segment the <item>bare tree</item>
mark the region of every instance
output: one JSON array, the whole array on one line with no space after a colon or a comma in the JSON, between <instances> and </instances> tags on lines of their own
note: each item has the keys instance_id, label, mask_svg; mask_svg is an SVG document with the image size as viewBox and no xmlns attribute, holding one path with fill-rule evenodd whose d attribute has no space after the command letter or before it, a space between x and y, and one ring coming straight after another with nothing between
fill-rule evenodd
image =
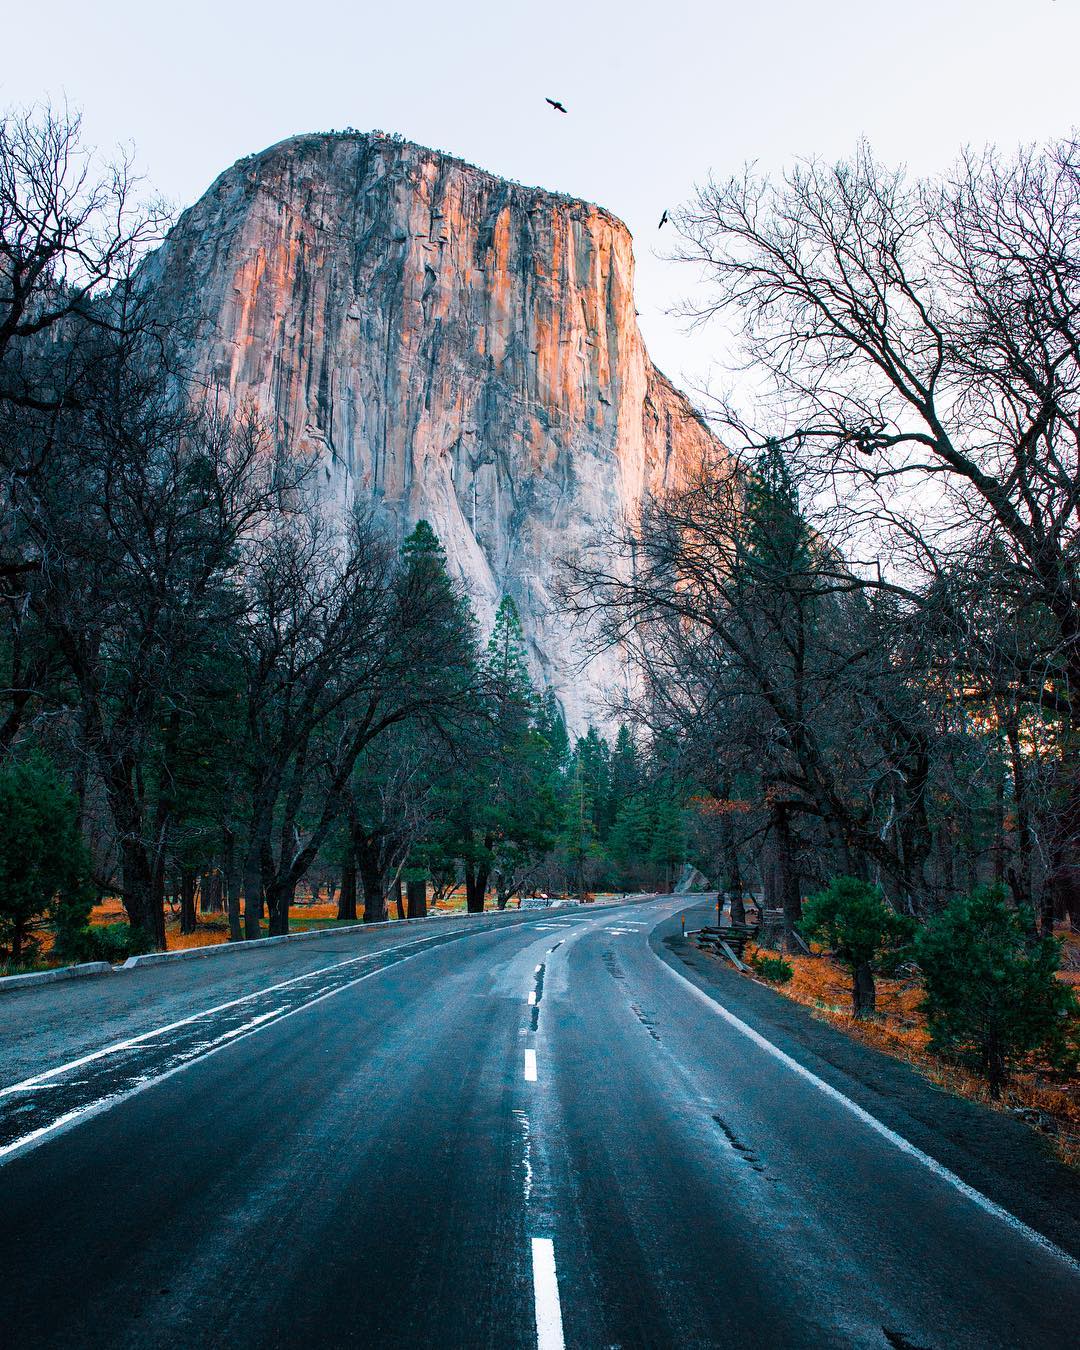
<instances>
[{"instance_id":1,"label":"bare tree","mask_svg":"<svg viewBox=\"0 0 1080 1350\"><path fill-rule=\"evenodd\" d=\"M62 665L55 644L43 629L29 593L41 560L13 503L24 496L23 485L37 474L64 427L66 414L101 385L101 362L110 360L114 349L98 340L100 333L146 328L150 320L132 285L134 270L145 250L161 236L168 216L159 204L145 201L128 155L104 164L82 142L79 116L46 107L0 117L0 494L0 605L3 617L0 750L12 746L47 688L56 684Z\"/></svg>"},{"instance_id":2,"label":"bare tree","mask_svg":"<svg viewBox=\"0 0 1080 1350\"><path fill-rule=\"evenodd\" d=\"M753 779L750 824L764 846L760 862L768 903L784 910L789 933L801 915L801 879L815 875L806 847L831 856L838 870L851 874L872 870L888 883L897 901L910 909L920 902L929 837L925 816L928 760L924 711L907 693L873 606L842 568L833 547L807 528L776 446L751 472L729 458L704 467L687 486L649 504L624 535L614 567L604 557L611 545L566 564L564 597L600 645L619 644L642 673L637 713L657 735L676 735L694 778L725 799L734 778Z\"/></svg>"},{"instance_id":3,"label":"bare tree","mask_svg":"<svg viewBox=\"0 0 1080 1350\"><path fill-rule=\"evenodd\" d=\"M279 487L257 419L226 420L210 408L184 408L174 396L171 378L131 335L100 332L99 378L82 386L80 405L56 421L50 454L34 473L19 479L14 502L27 553L36 563L36 576L28 598L62 660L77 713L72 720L78 748L100 776L120 855L120 890L130 919L156 946L164 944L164 870L171 815L172 765L182 721L188 714L192 675L239 608L236 572L241 542L262 527L277 505Z\"/></svg>"},{"instance_id":4,"label":"bare tree","mask_svg":"<svg viewBox=\"0 0 1080 1350\"><path fill-rule=\"evenodd\" d=\"M1080 559L1077 547L1080 417L1080 147L1071 139L1005 159L992 151L966 154L953 173L934 181L912 181L879 165L864 145L849 163L802 162L774 183L752 173L705 186L679 218L684 257L704 270L712 289L693 309L700 319L721 313L740 327L746 361L770 390L753 417L788 444L801 464L816 473L817 501L843 505L831 526L853 541L852 559L865 558L864 582L918 601L934 578L996 552L998 566L987 577L1008 599L1019 622L1054 635L1046 664L1058 750L1058 797L1053 846L1053 885L1074 895L1080 882ZM752 444L761 435L731 406L726 421Z\"/></svg>"},{"instance_id":5,"label":"bare tree","mask_svg":"<svg viewBox=\"0 0 1080 1350\"><path fill-rule=\"evenodd\" d=\"M472 676L472 634L457 624L461 611L460 592L404 562L372 510L359 507L343 529L314 500L260 542L251 563L248 609L241 641L247 672L248 764L251 810L244 888L246 936L257 938L264 897L273 933L287 931L289 907L295 887L345 811L354 768L363 752L392 728L410 720L419 724L454 711L467 696Z\"/></svg>"},{"instance_id":6,"label":"bare tree","mask_svg":"<svg viewBox=\"0 0 1080 1350\"><path fill-rule=\"evenodd\" d=\"M115 287L130 280L140 256L163 235L169 216L160 203L145 201L129 154L104 165L83 142L80 115L47 106L0 117L0 402L43 411L54 411L71 395L71 359L56 361L56 353L45 354L37 338L71 320L112 328L117 320L106 301Z\"/></svg>"}]
</instances>

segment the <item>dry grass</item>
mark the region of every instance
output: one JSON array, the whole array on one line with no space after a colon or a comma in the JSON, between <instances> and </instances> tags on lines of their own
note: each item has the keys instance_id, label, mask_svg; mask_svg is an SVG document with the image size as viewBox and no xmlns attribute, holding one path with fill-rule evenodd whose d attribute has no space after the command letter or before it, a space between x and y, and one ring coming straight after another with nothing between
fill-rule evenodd
<instances>
[{"instance_id":1,"label":"dry grass","mask_svg":"<svg viewBox=\"0 0 1080 1350\"><path fill-rule=\"evenodd\" d=\"M873 1019L855 1020L851 1006L850 975L838 962L827 956L785 955L795 974L788 984L769 986L813 1010L814 1015L867 1045L909 1063L936 1084L956 1095L983 1103L1003 1112L1032 1112L1030 1123L1049 1136L1058 1156L1070 1166L1080 1167L1080 1079L1058 1080L1045 1065L1030 1063L1015 1074L999 1101L992 1100L983 1079L930 1053L925 1018L920 1010L923 989L918 978L877 979L877 1016ZM1080 935L1070 934L1065 937L1062 978L1080 987ZM748 945L747 954L761 950Z\"/></svg>"}]
</instances>

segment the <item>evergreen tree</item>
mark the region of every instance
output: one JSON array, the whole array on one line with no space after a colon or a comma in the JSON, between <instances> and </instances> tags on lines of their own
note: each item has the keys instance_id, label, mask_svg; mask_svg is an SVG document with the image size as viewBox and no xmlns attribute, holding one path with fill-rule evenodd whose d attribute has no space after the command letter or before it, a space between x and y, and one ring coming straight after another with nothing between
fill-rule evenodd
<instances>
[{"instance_id":1,"label":"evergreen tree","mask_svg":"<svg viewBox=\"0 0 1080 1350\"><path fill-rule=\"evenodd\" d=\"M475 727L469 733L464 765L451 778L442 796L441 822L423 842L421 853L432 868L443 868L451 856L460 863L465 878L467 906L472 913L482 910L489 882L494 879L500 908L525 881L533 864L553 843L557 817L557 753L539 730L543 714L529 675L525 640L514 599L506 595L500 604L481 663ZM557 729L559 723L552 718L548 725Z\"/></svg>"},{"instance_id":2,"label":"evergreen tree","mask_svg":"<svg viewBox=\"0 0 1080 1350\"><path fill-rule=\"evenodd\" d=\"M552 763L555 770L560 773L565 770L571 759L570 741L564 717L553 688L548 685L541 699L539 713L537 719L537 730L549 745Z\"/></svg>"},{"instance_id":3,"label":"evergreen tree","mask_svg":"<svg viewBox=\"0 0 1080 1350\"><path fill-rule=\"evenodd\" d=\"M584 756L581 752L583 738L578 741L579 749L574 758L567 799L564 806L562 839L573 873L573 887L581 898L586 892L586 863L598 855L595 802Z\"/></svg>"},{"instance_id":4,"label":"evergreen tree","mask_svg":"<svg viewBox=\"0 0 1080 1350\"><path fill-rule=\"evenodd\" d=\"M652 852L654 827L653 808L646 794L640 793L623 802L608 837L608 853L618 867L621 884L628 889L639 885L641 869L648 863Z\"/></svg>"},{"instance_id":5,"label":"evergreen tree","mask_svg":"<svg viewBox=\"0 0 1080 1350\"><path fill-rule=\"evenodd\" d=\"M487 693L495 724L505 736L520 730L531 721L536 711L536 700L528 668L526 645L517 606L511 596L505 595L499 605L484 659Z\"/></svg>"},{"instance_id":6,"label":"evergreen tree","mask_svg":"<svg viewBox=\"0 0 1080 1350\"><path fill-rule=\"evenodd\" d=\"M592 818L598 839L603 840L614 816L609 815L611 790L610 751L606 739L590 724L585 736L578 739L575 749L576 762L585 778L592 811Z\"/></svg>"},{"instance_id":7,"label":"evergreen tree","mask_svg":"<svg viewBox=\"0 0 1080 1350\"><path fill-rule=\"evenodd\" d=\"M432 615L437 625L436 639L445 647L448 659L444 666L444 678L452 688L446 690L448 702L453 693L477 683L478 635L476 620L466 593L449 573L445 551L435 532L426 520L421 519L404 542L401 550L403 565L400 583L405 606L411 596L417 597L427 612ZM424 671L425 679L430 680L432 672Z\"/></svg>"},{"instance_id":8,"label":"evergreen tree","mask_svg":"<svg viewBox=\"0 0 1080 1350\"><path fill-rule=\"evenodd\" d=\"M987 1078L992 1096L998 1096L1013 1062L1036 1050L1075 1062L1075 1045L1070 1048L1066 1038L1079 1010L1072 990L1056 978L1060 957L1059 943L1052 937L1034 937L1029 922L1007 903L1000 888L985 887L955 900L919 933L915 956L923 973L926 995L924 1006L934 1048L974 1063Z\"/></svg>"},{"instance_id":9,"label":"evergreen tree","mask_svg":"<svg viewBox=\"0 0 1080 1350\"><path fill-rule=\"evenodd\" d=\"M342 918L355 918L357 881L363 890L365 922L385 918L387 889L395 875L414 886L453 869L456 858L472 851L472 821L466 818L471 793L461 791L463 782L477 786L469 771L453 761L455 744L474 746L482 729L478 702L485 675L478 651L477 625L466 595L450 576L445 551L429 522L420 520L401 546L403 602L417 595L436 620L435 647L445 649L449 659L441 671L424 670L423 678L453 712L428 728L412 720L390 731L385 742L359 756L347 790L347 819L339 835L343 872Z\"/></svg>"},{"instance_id":10,"label":"evergreen tree","mask_svg":"<svg viewBox=\"0 0 1080 1350\"><path fill-rule=\"evenodd\" d=\"M610 821L613 825L622 808L639 791L642 776L638 750L629 726L622 724L619 729L610 759L610 784L608 806Z\"/></svg>"},{"instance_id":11,"label":"evergreen tree","mask_svg":"<svg viewBox=\"0 0 1080 1350\"><path fill-rule=\"evenodd\" d=\"M745 494L745 516L742 531L742 543L749 558L758 584L782 586L795 574L806 571L811 564L809 532L800 510L798 491L778 442L770 440L758 457L752 472L748 475Z\"/></svg>"},{"instance_id":12,"label":"evergreen tree","mask_svg":"<svg viewBox=\"0 0 1080 1350\"><path fill-rule=\"evenodd\" d=\"M25 958L35 929L48 918L55 919L63 937L85 925L91 902L88 854L80 832L76 802L45 757L35 754L22 763L10 762L0 767L0 939L13 963L18 964Z\"/></svg>"},{"instance_id":13,"label":"evergreen tree","mask_svg":"<svg viewBox=\"0 0 1080 1350\"><path fill-rule=\"evenodd\" d=\"M654 808L652 844L650 851L650 859L662 869L664 891L669 893L674 887L676 870L686 857L687 851L686 827L681 799L668 785L663 785L657 795Z\"/></svg>"},{"instance_id":14,"label":"evergreen tree","mask_svg":"<svg viewBox=\"0 0 1080 1350\"><path fill-rule=\"evenodd\" d=\"M806 937L824 940L851 972L853 1014L859 1019L874 1016L876 1001L875 975L891 968L911 936L911 923L886 903L877 887L852 877L838 877L826 889L808 898L800 926Z\"/></svg>"}]
</instances>

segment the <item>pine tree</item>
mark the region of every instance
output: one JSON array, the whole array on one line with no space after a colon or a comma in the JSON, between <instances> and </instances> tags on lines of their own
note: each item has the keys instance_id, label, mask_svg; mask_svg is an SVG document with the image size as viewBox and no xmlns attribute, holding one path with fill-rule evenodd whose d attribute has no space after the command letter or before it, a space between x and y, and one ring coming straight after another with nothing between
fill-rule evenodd
<instances>
[{"instance_id":1,"label":"pine tree","mask_svg":"<svg viewBox=\"0 0 1080 1350\"><path fill-rule=\"evenodd\" d=\"M484 664L488 693L497 725L505 728L520 727L532 717L536 710L536 701L528 668L526 645L517 607L511 596L505 595L500 603L485 655Z\"/></svg>"},{"instance_id":2,"label":"pine tree","mask_svg":"<svg viewBox=\"0 0 1080 1350\"><path fill-rule=\"evenodd\" d=\"M16 966L25 958L34 931L48 916L56 919L64 937L86 923L90 905L88 853L80 832L76 802L44 757L36 753L21 763L9 762L0 769L0 940Z\"/></svg>"},{"instance_id":3,"label":"pine tree","mask_svg":"<svg viewBox=\"0 0 1080 1350\"><path fill-rule=\"evenodd\" d=\"M673 889L675 869L685 860L687 849L686 829L682 804L678 796L669 789L660 793L655 801L652 843L650 853L651 860L663 869L664 889L668 893Z\"/></svg>"},{"instance_id":4,"label":"pine tree","mask_svg":"<svg viewBox=\"0 0 1080 1350\"><path fill-rule=\"evenodd\" d=\"M748 477L745 495L745 523L743 531L743 543L756 584L783 586L793 575L806 571L810 563L809 532L800 510L798 491L779 444L771 439L759 456L752 472Z\"/></svg>"},{"instance_id":5,"label":"pine tree","mask_svg":"<svg viewBox=\"0 0 1080 1350\"><path fill-rule=\"evenodd\" d=\"M579 897L584 897L586 890L585 864L597 854L597 832L595 818L595 805L589 777L582 754L576 753L574 760L568 795L564 808L563 843L574 873L574 885Z\"/></svg>"},{"instance_id":6,"label":"pine tree","mask_svg":"<svg viewBox=\"0 0 1080 1350\"><path fill-rule=\"evenodd\" d=\"M575 749L575 756L587 781L590 800L592 804L594 824L599 838L605 838L612 819L610 812L610 790L611 784L610 761L610 750L606 739L590 724L585 736L578 739Z\"/></svg>"},{"instance_id":7,"label":"pine tree","mask_svg":"<svg viewBox=\"0 0 1080 1350\"><path fill-rule=\"evenodd\" d=\"M508 595L499 604L493 629L480 663L475 723L468 732L466 763L452 774L442 794L441 823L417 849L417 857L426 857L443 870L448 859L458 860L464 873L468 909L481 911L490 879L495 882L500 908L524 879L535 860L552 846L557 819L556 784L559 778L551 746L539 729L542 711L529 675L526 644L516 604Z\"/></svg>"},{"instance_id":8,"label":"pine tree","mask_svg":"<svg viewBox=\"0 0 1080 1350\"><path fill-rule=\"evenodd\" d=\"M1029 923L1006 900L1000 888L986 886L965 897L956 898L919 933L914 952L923 974L926 994L924 1006L934 1049L974 1063L988 1080L991 1096L999 1096L1011 1066L1033 1050L1074 1068L1077 1047L1068 1043L1071 1019L1074 1028L1078 1005L1071 989L1057 979L1061 948L1053 936L1033 937Z\"/></svg>"},{"instance_id":9,"label":"pine tree","mask_svg":"<svg viewBox=\"0 0 1080 1350\"><path fill-rule=\"evenodd\" d=\"M550 748L550 755L554 769L558 772L564 771L571 758L570 742L565 720L553 688L548 685L543 694L537 719L537 729Z\"/></svg>"},{"instance_id":10,"label":"pine tree","mask_svg":"<svg viewBox=\"0 0 1080 1350\"><path fill-rule=\"evenodd\" d=\"M624 807L639 790L641 783L641 768L637 747L629 726L622 724L617 734L615 746L610 759L610 787L608 805L610 821L613 825Z\"/></svg>"},{"instance_id":11,"label":"pine tree","mask_svg":"<svg viewBox=\"0 0 1080 1350\"><path fill-rule=\"evenodd\" d=\"M467 682L474 681L476 676L478 637L476 621L465 592L450 576L445 551L430 524L422 518L402 544L403 565L401 582L406 600L412 595L435 616L448 652L447 670L455 672L451 678Z\"/></svg>"},{"instance_id":12,"label":"pine tree","mask_svg":"<svg viewBox=\"0 0 1080 1350\"><path fill-rule=\"evenodd\" d=\"M652 806L646 794L640 793L623 802L608 837L608 850L612 859L618 866L623 884L637 885L639 871L649 860L652 848L654 817Z\"/></svg>"}]
</instances>

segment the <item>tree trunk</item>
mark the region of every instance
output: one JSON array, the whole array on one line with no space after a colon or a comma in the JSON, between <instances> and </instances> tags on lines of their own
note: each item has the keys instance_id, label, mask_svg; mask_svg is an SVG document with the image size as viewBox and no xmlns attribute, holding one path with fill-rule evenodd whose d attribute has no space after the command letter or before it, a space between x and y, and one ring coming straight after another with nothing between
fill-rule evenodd
<instances>
[{"instance_id":1,"label":"tree trunk","mask_svg":"<svg viewBox=\"0 0 1080 1350\"><path fill-rule=\"evenodd\" d=\"M121 844L121 868L124 905L131 923L142 930L150 944L157 950L165 950L164 894L163 879L160 875L155 876L147 851L140 840L129 837Z\"/></svg>"},{"instance_id":2,"label":"tree trunk","mask_svg":"<svg viewBox=\"0 0 1080 1350\"><path fill-rule=\"evenodd\" d=\"M289 931L289 919L290 909L294 896L294 887L289 883L279 882L268 888L266 894L270 936L285 936Z\"/></svg>"},{"instance_id":3,"label":"tree trunk","mask_svg":"<svg viewBox=\"0 0 1080 1350\"><path fill-rule=\"evenodd\" d=\"M341 885L339 896L337 918L343 921L355 922L357 917L357 874L355 860L350 857L344 864L342 868Z\"/></svg>"},{"instance_id":4,"label":"tree trunk","mask_svg":"<svg viewBox=\"0 0 1080 1350\"><path fill-rule=\"evenodd\" d=\"M210 872L203 874L201 885L200 907L203 913L220 913L224 910L223 883L221 871L216 868Z\"/></svg>"},{"instance_id":5,"label":"tree trunk","mask_svg":"<svg viewBox=\"0 0 1080 1350\"><path fill-rule=\"evenodd\" d=\"M396 908L396 916L398 920L404 921L406 916L403 898L402 884L400 878L396 878L391 888Z\"/></svg>"},{"instance_id":6,"label":"tree trunk","mask_svg":"<svg viewBox=\"0 0 1080 1350\"><path fill-rule=\"evenodd\" d=\"M1003 888L1006 880L1005 802L1005 794L1004 771L996 773L994 809L994 836L991 850L994 884Z\"/></svg>"},{"instance_id":7,"label":"tree trunk","mask_svg":"<svg viewBox=\"0 0 1080 1350\"><path fill-rule=\"evenodd\" d=\"M180 884L180 933L186 935L195 933L197 924L195 896L196 884L196 878L194 869L187 867L181 869Z\"/></svg>"},{"instance_id":8,"label":"tree trunk","mask_svg":"<svg viewBox=\"0 0 1080 1350\"><path fill-rule=\"evenodd\" d=\"M244 937L248 940L254 940L261 937L261 921L264 901L262 871L256 846L249 848L248 858L244 868L243 890L244 894Z\"/></svg>"},{"instance_id":9,"label":"tree trunk","mask_svg":"<svg viewBox=\"0 0 1080 1350\"><path fill-rule=\"evenodd\" d=\"M727 857L727 889L730 895L730 922L734 925L746 924L744 897L744 886L737 849L730 837L730 827L725 825L725 853Z\"/></svg>"},{"instance_id":10,"label":"tree trunk","mask_svg":"<svg viewBox=\"0 0 1080 1350\"><path fill-rule=\"evenodd\" d=\"M770 827L774 845L776 899L783 911L784 923L785 949L790 952L797 948L793 935L802 916L802 909L795 853L795 842L791 828L789 811L784 805L772 804Z\"/></svg>"},{"instance_id":11,"label":"tree trunk","mask_svg":"<svg viewBox=\"0 0 1080 1350\"><path fill-rule=\"evenodd\" d=\"M1006 1066L1000 1038L995 1028L991 1027L983 1048L983 1068L988 1081L989 1092L992 1099L996 1100L1000 1097L1002 1088L1006 1080Z\"/></svg>"},{"instance_id":12,"label":"tree trunk","mask_svg":"<svg viewBox=\"0 0 1080 1350\"><path fill-rule=\"evenodd\" d=\"M876 988L872 965L867 962L859 962L854 965L852 992L854 1018L861 1019L872 1017L876 1010Z\"/></svg>"},{"instance_id":13,"label":"tree trunk","mask_svg":"<svg viewBox=\"0 0 1080 1350\"><path fill-rule=\"evenodd\" d=\"M466 866L465 873L467 912L472 913L483 913L489 872L487 868L478 866Z\"/></svg>"},{"instance_id":14,"label":"tree trunk","mask_svg":"<svg viewBox=\"0 0 1080 1350\"><path fill-rule=\"evenodd\" d=\"M383 877L376 850L365 850L361 855L359 861L360 876L364 894L364 907L363 922L368 923L385 921L387 917L386 908L386 899L383 883Z\"/></svg>"},{"instance_id":15,"label":"tree trunk","mask_svg":"<svg viewBox=\"0 0 1080 1350\"><path fill-rule=\"evenodd\" d=\"M223 829L223 866L229 927L229 941L234 942L242 940L240 899L241 881L241 871L238 859L234 831L226 825Z\"/></svg>"},{"instance_id":16,"label":"tree trunk","mask_svg":"<svg viewBox=\"0 0 1080 1350\"><path fill-rule=\"evenodd\" d=\"M406 886L407 902L407 914L410 919L423 918L427 916L427 881L409 881Z\"/></svg>"}]
</instances>

